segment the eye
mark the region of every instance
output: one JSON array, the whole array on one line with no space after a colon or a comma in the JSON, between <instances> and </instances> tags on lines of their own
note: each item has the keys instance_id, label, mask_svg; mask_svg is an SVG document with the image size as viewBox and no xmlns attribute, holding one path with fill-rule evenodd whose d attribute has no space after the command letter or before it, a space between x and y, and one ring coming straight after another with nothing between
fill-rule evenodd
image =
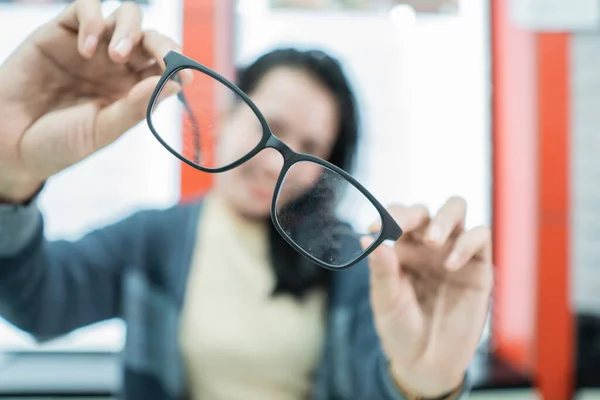
<instances>
[{"instance_id":1,"label":"eye","mask_svg":"<svg viewBox=\"0 0 600 400\"><path fill-rule=\"evenodd\" d=\"M268 120L267 122L273 134L278 137L278 138L283 140L285 136L285 131L284 126L280 121L276 120Z\"/></svg>"}]
</instances>

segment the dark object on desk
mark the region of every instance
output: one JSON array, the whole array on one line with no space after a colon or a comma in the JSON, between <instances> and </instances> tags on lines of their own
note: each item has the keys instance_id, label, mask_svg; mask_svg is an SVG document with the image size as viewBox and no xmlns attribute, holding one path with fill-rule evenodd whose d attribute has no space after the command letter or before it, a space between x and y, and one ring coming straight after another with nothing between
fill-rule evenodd
<instances>
[{"instance_id":1,"label":"dark object on desk","mask_svg":"<svg viewBox=\"0 0 600 400\"><path fill-rule=\"evenodd\" d=\"M581 314L576 317L577 337L577 344L576 353L577 361L576 388L600 388L600 317L586 314Z\"/></svg>"},{"instance_id":2,"label":"dark object on desk","mask_svg":"<svg viewBox=\"0 0 600 400\"><path fill-rule=\"evenodd\" d=\"M470 369L471 376L474 391L513 389L533 389L534 385L533 381L530 377L514 368L507 363L492 354L481 352L474 359Z\"/></svg>"}]
</instances>

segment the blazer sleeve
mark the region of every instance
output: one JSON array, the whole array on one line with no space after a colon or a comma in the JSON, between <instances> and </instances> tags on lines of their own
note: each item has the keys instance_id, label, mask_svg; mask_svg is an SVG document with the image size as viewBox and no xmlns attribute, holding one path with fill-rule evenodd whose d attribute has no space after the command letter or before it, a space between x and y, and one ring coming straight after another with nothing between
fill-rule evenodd
<instances>
[{"instance_id":1,"label":"blazer sleeve","mask_svg":"<svg viewBox=\"0 0 600 400\"><path fill-rule=\"evenodd\" d=\"M50 339L86 325L119 316L121 304L121 275L127 265L134 263L142 254L144 222L148 213L140 212L112 225L90 232L77 241L49 241L44 236L43 218L35 199L26 205L0 204L0 315L17 327L31 334L38 340Z\"/></svg>"}]
</instances>

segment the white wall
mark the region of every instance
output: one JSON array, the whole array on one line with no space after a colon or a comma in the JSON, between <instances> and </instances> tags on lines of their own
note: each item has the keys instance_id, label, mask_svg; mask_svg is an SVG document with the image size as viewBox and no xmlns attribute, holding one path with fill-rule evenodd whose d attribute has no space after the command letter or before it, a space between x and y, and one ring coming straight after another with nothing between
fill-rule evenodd
<instances>
[{"instance_id":1,"label":"white wall","mask_svg":"<svg viewBox=\"0 0 600 400\"><path fill-rule=\"evenodd\" d=\"M52 178L40 199L40 204L46 219L46 229L48 237L75 239L89 230L117 220L140 208L168 206L179 199L179 164L152 136L144 121L114 144L85 161ZM4 60L33 30L62 11L65 5L48 5L16 6L4 3L0 8L0 60ZM118 349L123 345L124 327L120 321L114 320L83 329L54 343L44 345L41 349ZM180 2L171 0L153 0L152 5L144 8L146 25L180 40ZM0 348L34 348L30 338L0 319ZM179 119L174 112L163 108L160 124L175 134L180 131ZM106 3L103 10L108 13L115 7L115 3Z\"/></svg>"}]
</instances>

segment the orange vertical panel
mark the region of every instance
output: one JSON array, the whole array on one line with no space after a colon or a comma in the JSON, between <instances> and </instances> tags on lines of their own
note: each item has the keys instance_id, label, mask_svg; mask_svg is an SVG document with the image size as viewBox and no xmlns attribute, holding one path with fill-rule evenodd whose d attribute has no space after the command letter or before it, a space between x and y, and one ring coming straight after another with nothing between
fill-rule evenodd
<instances>
[{"instance_id":1,"label":"orange vertical panel","mask_svg":"<svg viewBox=\"0 0 600 400\"><path fill-rule=\"evenodd\" d=\"M534 368L535 346L536 278L537 189L536 162L537 119L536 110L537 95L536 83L535 34L517 28L510 20L507 0L491 0L492 44L492 121L493 171L493 220L494 262L496 266L494 302L491 325L492 331L491 341L497 355L522 370L530 371Z\"/></svg>"},{"instance_id":2,"label":"orange vertical panel","mask_svg":"<svg viewBox=\"0 0 600 400\"><path fill-rule=\"evenodd\" d=\"M569 35L565 33L539 33L518 28L511 22L508 10L509 2L504 0L492 0L493 138L494 194L493 199L494 261L497 267L492 329L492 342L498 356L533 375L545 400L562 400L571 398L573 383L574 351L574 329L569 296L569 222L570 170L569 149Z\"/></svg>"},{"instance_id":3,"label":"orange vertical panel","mask_svg":"<svg viewBox=\"0 0 600 400\"><path fill-rule=\"evenodd\" d=\"M569 67L569 35L565 33L544 33L538 35L538 71L539 167L539 193L538 300L537 325L538 332L537 373L541 391L546 400L561 400L571 398L573 387L574 347L574 321L570 306L570 266L569 262L570 190L569 178L570 168L569 151L570 124Z\"/></svg>"},{"instance_id":4,"label":"orange vertical panel","mask_svg":"<svg viewBox=\"0 0 600 400\"><path fill-rule=\"evenodd\" d=\"M233 67L234 0L183 0L183 51L185 55L224 75L229 75ZM212 186L212 175L197 170L181 162L181 198L184 200L206 192ZM216 115L216 104L214 88L210 87L196 93L185 92L192 109L200 106L203 114ZM203 152L204 157L212 158L212 141L208 134L202 137Z\"/></svg>"}]
</instances>

